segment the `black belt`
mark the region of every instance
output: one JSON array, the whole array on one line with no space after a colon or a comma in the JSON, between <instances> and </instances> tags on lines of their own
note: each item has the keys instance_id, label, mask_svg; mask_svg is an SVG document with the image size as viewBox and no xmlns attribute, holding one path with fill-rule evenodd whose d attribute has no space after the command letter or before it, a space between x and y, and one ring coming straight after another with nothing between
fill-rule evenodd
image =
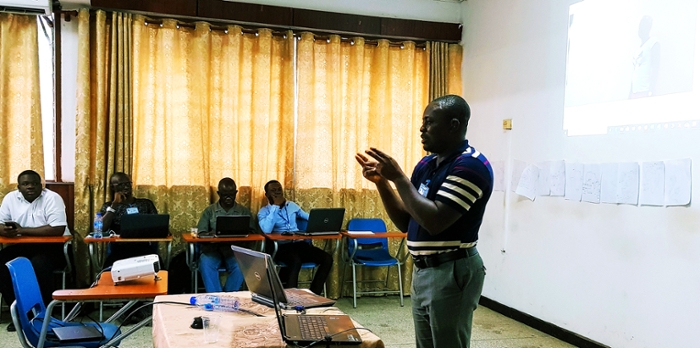
<instances>
[{"instance_id":1,"label":"black belt","mask_svg":"<svg viewBox=\"0 0 700 348\"><path fill-rule=\"evenodd\" d=\"M446 262L458 260L464 258L473 256L478 253L475 247L465 249L463 248L458 250L439 254L418 256L413 256L414 265L417 267L422 269L427 268L436 267Z\"/></svg>"}]
</instances>

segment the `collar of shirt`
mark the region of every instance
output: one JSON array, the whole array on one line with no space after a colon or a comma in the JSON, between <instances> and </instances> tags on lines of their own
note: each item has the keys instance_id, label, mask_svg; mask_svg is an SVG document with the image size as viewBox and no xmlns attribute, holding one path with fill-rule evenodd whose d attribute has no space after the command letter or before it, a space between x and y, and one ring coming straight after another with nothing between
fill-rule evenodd
<instances>
[{"instance_id":1,"label":"collar of shirt","mask_svg":"<svg viewBox=\"0 0 700 348\"><path fill-rule=\"evenodd\" d=\"M17 191L17 197L16 197L21 203L30 204L31 204L38 201L39 199L43 198L46 192L46 188L42 188L40 195L32 202L30 202L27 200L25 198L22 193L18 190Z\"/></svg>"},{"instance_id":2,"label":"collar of shirt","mask_svg":"<svg viewBox=\"0 0 700 348\"><path fill-rule=\"evenodd\" d=\"M239 207L241 206L235 202L234 201L234 206L228 211L221 206L220 202L217 202L215 213L228 214L237 213L241 212L240 211Z\"/></svg>"},{"instance_id":3,"label":"collar of shirt","mask_svg":"<svg viewBox=\"0 0 700 348\"><path fill-rule=\"evenodd\" d=\"M434 155L427 163L434 169L444 165L447 163L451 163L454 159L460 155L469 148L468 140L465 139L456 150L455 150L447 157L441 162L439 166L437 164L437 155L432 154Z\"/></svg>"}]
</instances>

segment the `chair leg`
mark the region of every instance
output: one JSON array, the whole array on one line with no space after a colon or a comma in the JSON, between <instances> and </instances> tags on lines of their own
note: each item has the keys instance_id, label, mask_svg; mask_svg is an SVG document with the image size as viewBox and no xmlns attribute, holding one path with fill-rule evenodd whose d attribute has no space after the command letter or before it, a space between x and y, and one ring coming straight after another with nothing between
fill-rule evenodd
<instances>
[{"instance_id":1,"label":"chair leg","mask_svg":"<svg viewBox=\"0 0 700 348\"><path fill-rule=\"evenodd\" d=\"M357 285L356 270L356 266L354 262L353 262L352 266L353 292L353 308L356 308L357 306Z\"/></svg>"},{"instance_id":2,"label":"chair leg","mask_svg":"<svg viewBox=\"0 0 700 348\"><path fill-rule=\"evenodd\" d=\"M402 307L404 306L403 293L402 279L401 272L401 264L399 263L397 264L398 276L399 288L400 306Z\"/></svg>"},{"instance_id":3,"label":"chair leg","mask_svg":"<svg viewBox=\"0 0 700 348\"><path fill-rule=\"evenodd\" d=\"M343 297L344 295L344 286L346 281L345 279L347 267L348 266L346 262L344 265L343 263L343 273L341 279L340 277L341 281L340 297Z\"/></svg>"},{"instance_id":4,"label":"chair leg","mask_svg":"<svg viewBox=\"0 0 700 348\"><path fill-rule=\"evenodd\" d=\"M66 288L66 271L62 272L62 289L65 290ZM66 305L64 301L61 306L62 306L62 311L61 309L62 316L62 320L65 320L66 316L65 310L66 312Z\"/></svg>"}]
</instances>

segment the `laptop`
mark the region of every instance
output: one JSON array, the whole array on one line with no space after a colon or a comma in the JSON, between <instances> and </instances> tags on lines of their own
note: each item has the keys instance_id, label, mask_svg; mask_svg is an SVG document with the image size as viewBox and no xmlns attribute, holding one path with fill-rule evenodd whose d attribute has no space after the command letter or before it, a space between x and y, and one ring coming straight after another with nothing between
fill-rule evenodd
<instances>
[{"instance_id":1,"label":"laptop","mask_svg":"<svg viewBox=\"0 0 700 348\"><path fill-rule=\"evenodd\" d=\"M316 208L310 210L306 231L295 231L296 234L308 236L321 235L328 235L339 234L341 229L345 210L345 208Z\"/></svg>"},{"instance_id":2,"label":"laptop","mask_svg":"<svg viewBox=\"0 0 700 348\"><path fill-rule=\"evenodd\" d=\"M121 226L119 234L121 238L166 238L169 234L169 214L126 214L121 217Z\"/></svg>"},{"instance_id":3,"label":"laptop","mask_svg":"<svg viewBox=\"0 0 700 348\"><path fill-rule=\"evenodd\" d=\"M283 314L282 315L280 306L272 304L284 304L286 290L283 291L272 260L270 255L235 246L231 247L242 271L247 285L251 292L264 288L271 293L271 306L275 309L275 313L284 341L299 346L311 345L322 342L337 344L360 344L362 340L350 317L346 315ZM326 338L330 336L330 342Z\"/></svg>"},{"instance_id":4,"label":"laptop","mask_svg":"<svg viewBox=\"0 0 700 348\"><path fill-rule=\"evenodd\" d=\"M315 294L306 290L293 288L288 289L284 289L277 273L272 271L273 275L268 281L265 276L268 263L274 267L274 263L272 260L266 261L266 258L270 258L270 255L263 253L236 246L231 246L248 288L251 292L253 301L263 304L269 307L273 307L273 293L277 293L278 305L286 309L293 309L297 306L302 306L306 308L329 306L336 304L334 300L321 296Z\"/></svg>"},{"instance_id":5,"label":"laptop","mask_svg":"<svg viewBox=\"0 0 700 348\"><path fill-rule=\"evenodd\" d=\"M236 215L234 216L218 216L216 220L216 226L215 237L247 237L251 231L250 226L250 221L251 217L247 215Z\"/></svg>"},{"instance_id":6,"label":"laptop","mask_svg":"<svg viewBox=\"0 0 700 348\"><path fill-rule=\"evenodd\" d=\"M52 328L53 332L59 340L61 342L76 342L85 341L100 340L104 338L103 334L94 326L78 325L70 325L72 326L56 327Z\"/></svg>"}]
</instances>

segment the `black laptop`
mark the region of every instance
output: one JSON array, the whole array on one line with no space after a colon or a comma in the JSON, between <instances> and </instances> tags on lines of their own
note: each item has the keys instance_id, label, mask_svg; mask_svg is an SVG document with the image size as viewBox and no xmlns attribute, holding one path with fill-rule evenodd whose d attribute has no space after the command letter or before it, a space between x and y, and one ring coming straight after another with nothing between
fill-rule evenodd
<instances>
[{"instance_id":1,"label":"black laptop","mask_svg":"<svg viewBox=\"0 0 700 348\"><path fill-rule=\"evenodd\" d=\"M251 217L248 215L236 215L232 216L218 216L216 220L216 226L215 237L246 237L251 233L250 222Z\"/></svg>"},{"instance_id":2,"label":"black laptop","mask_svg":"<svg viewBox=\"0 0 700 348\"><path fill-rule=\"evenodd\" d=\"M301 345L305 346L323 342L334 344L360 344L362 340L350 317L346 315L281 314L281 306L273 305L283 340L297 346ZM231 247L242 271L247 285L251 292L265 288L271 292L271 304L283 304L285 299L285 292L292 289L282 290L280 281L275 270L275 266L270 255L235 246ZM331 341L326 341L329 336Z\"/></svg>"},{"instance_id":3,"label":"black laptop","mask_svg":"<svg viewBox=\"0 0 700 348\"><path fill-rule=\"evenodd\" d=\"M297 231L294 233L308 236L319 235L328 235L339 234L342 226L345 208L316 208L310 210L307 227L305 231Z\"/></svg>"},{"instance_id":4,"label":"black laptop","mask_svg":"<svg viewBox=\"0 0 700 348\"><path fill-rule=\"evenodd\" d=\"M273 271L273 277L269 280L264 277L267 266L266 257L271 257L267 254L253 251L236 246L231 246L238 263L240 269L243 274L246 284L252 295L252 300L258 303L273 307L273 293L277 293L278 303L282 308L292 309L298 306L302 306L306 308L329 306L336 304L334 300L318 295L306 290L293 288L288 289L284 289L277 273ZM269 262L274 268L274 264L271 259Z\"/></svg>"},{"instance_id":5,"label":"black laptop","mask_svg":"<svg viewBox=\"0 0 700 348\"><path fill-rule=\"evenodd\" d=\"M126 214L121 217L121 226L119 234L121 238L166 238L169 234L169 214Z\"/></svg>"},{"instance_id":6,"label":"black laptop","mask_svg":"<svg viewBox=\"0 0 700 348\"><path fill-rule=\"evenodd\" d=\"M69 325L71 326L55 327L52 330L53 332L59 340L59 341L64 343L69 342L76 342L87 341L102 340L104 337L102 333L94 326L80 325Z\"/></svg>"}]
</instances>

